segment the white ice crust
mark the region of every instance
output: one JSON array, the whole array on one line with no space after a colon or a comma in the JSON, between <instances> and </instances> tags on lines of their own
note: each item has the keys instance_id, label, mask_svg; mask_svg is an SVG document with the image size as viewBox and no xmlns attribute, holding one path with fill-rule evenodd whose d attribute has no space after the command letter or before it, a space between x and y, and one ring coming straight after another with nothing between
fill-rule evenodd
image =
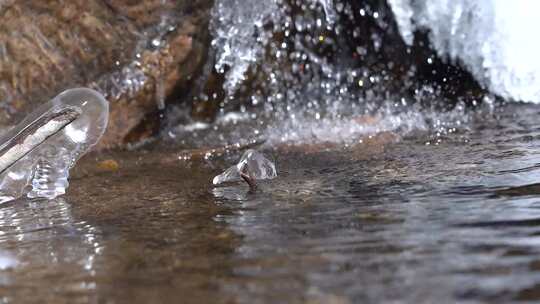
<instances>
[{"instance_id":1,"label":"white ice crust","mask_svg":"<svg viewBox=\"0 0 540 304\"><path fill-rule=\"evenodd\" d=\"M535 35L536 29L540 28L540 1L517 0L513 1L503 0L388 0L396 19L401 35L406 43L412 44L414 31L427 30L431 44L440 56L453 62L462 64L481 84L492 92L508 100L513 100L540 103L540 41Z\"/></svg>"}]
</instances>

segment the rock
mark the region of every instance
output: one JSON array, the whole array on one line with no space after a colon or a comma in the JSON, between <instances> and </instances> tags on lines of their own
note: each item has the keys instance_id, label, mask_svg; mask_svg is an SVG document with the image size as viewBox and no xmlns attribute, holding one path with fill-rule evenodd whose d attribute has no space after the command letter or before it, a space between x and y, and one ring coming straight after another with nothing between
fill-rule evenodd
<instances>
[{"instance_id":1,"label":"rock","mask_svg":"<svg viewBox=\"0 0 540 304\"><path fill-rule=\"evenodd\" d=\"M118 0L87 1L83 0L65 1L55 0L51 1L4 1L0 3L0 125L13 125L37 105L44 102L66 88L81 86L89 86L103 93L111 104L109 127L100 145L101 148L115 147L151 134L158 120L146 118L162 109L169 96L186 85L203 60L207 43L209 14L213 0L178 1L170 0L137 1Z\"/></svg>"},{"instance_id":2,"label":"rock","mask_svg":"<svg viewBox=\"0 0 540 304\"><path fill-rule=\"evenodd\" d=\"M367 0L363 1L342 2L347 3L349 15L342 16L344 31L343 35L347 36L347 44L352 51L353 56L364 66L368 66L372 75L380 75L383 94L389 91L412 100L419 100L427 106L435 106L443 108L452 108L458 100L473 104L482 99L487 92L474 78L471 74L458 63L448 62L439 56L430 43L427 32L418 32L411 36L412 45L407 45L400 34L395 15L389 5L389 1ZM428 98L424 95L433 95L437 97ZM355 31L360 34L354 36Z\"/></svg>"}]
</instances>

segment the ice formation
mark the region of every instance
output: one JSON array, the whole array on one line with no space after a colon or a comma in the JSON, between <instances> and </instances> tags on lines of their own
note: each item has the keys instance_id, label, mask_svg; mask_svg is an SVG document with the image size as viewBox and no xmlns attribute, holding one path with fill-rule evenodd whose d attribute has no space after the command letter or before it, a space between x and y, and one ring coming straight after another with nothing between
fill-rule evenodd
<instances>
[{"instance_id":1,"label":"ice formation","mask_svg":"<svg viewBox=\"0 0 540 304\"><path fill-rule=\"evenodd\" d=\"M212 27L213 35L212 46L215 51L216 62L214 68L225 75L224 88L229 95L233 95L240 86L246 79L248 70L260 64L265 64L261 60L268 55L267 45L279 30L292 27L292 19L286 17L286 5L283 0L217 0L212 10ZM338 18L334 5L334 0L311 0L302 2L302 8L319 4L323 9L327 24L334 24ZM299 28L306 27L310 28L314 25L306 23L307 18L298 19L295 24ZM286 47L282 43L283 52ZM282 56L276 54L276 58ZM306 29L298 29L302 31Z\"/></svg>"},{"instance_id":2,"label":"ice formation","mask_svg":"<svg viewBox=\"0 0 540 304\"><path fill-rule=\"evenodd\" d=\"M250 149L245 152L238 163L224 171L225 172L213 178L213 184L216 185L226 182L233 181L240 181L241 179L240 172L245 172L246 173L255 180L270 179L277 177L277 171L274 163L268 159L260 152Z\"/></svg>"},{"instance_id":3,"label":"ice formation","mask_svg":"<svg viewBox=\"0 0 540 304\"><path fill-rule=\"evenodd\" d=\"M540 43L534 36L534 29L540 26L538 15L539 1L523 1L492 0L482 1L458 0L389 0L401 34L406 43L412 44L414 30L428 30L431 44L440 56L462 64L471 72L480 83L494 93L506 99L540 103Z\"/></svg>"},{"instance_id":4,"label":"ice formation","mask_svg":"<svg viewBox=\"0 0 540 304\"><path fill-rule=\"evenodd\" d=\"M105 131L108 121L108 103L101 94L93 90L85 88L77 88L64 91L53 99L39 107L21 122L0 137L0 202L6 202L26 195L29 198L44 198L51 199L64 194L68 186L69 169L73 167L77 160L96 144Z\"/></svg>"},{"instance_id":5,"label":"ice formation","mask_svg":"<svg viewBox=\"0 0 540 304\"><path fill-rule=\"evenodd\" d=\"M263 30L264 23L272 19L274 14L279 13L278 6L279 0L260 1L256 0L220 0L216 2L212 11L213 21L214 38L211 45L217 50L215 67L217 71L225 72L226 68L230 69L227 73L226 81L224 87L229 94L233 93L245 78L245 74L250 66L262 56L264 51L264 45L271 35Z\"/></svg>"}]
</instances>

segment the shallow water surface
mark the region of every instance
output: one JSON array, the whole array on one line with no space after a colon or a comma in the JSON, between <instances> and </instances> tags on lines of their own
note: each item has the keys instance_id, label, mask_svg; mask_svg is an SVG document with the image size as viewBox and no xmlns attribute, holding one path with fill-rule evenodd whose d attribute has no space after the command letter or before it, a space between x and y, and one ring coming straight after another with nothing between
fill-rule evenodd
<instances>
[{"instance_id":1,"label":"shallow water surface","mask_svg":"<svg viewBox=\"0 0 540 304\"><path fill-rule=\"evenodd\" d=\"M181 302L188 303L370 303L393 302L426 303L540 301L540 142L539 107L515 104L503 107L493 115L477 114L466 127L448 135L416 133L399 134L400 140L389 140L379 135L358 145L329 149L325 147L269 148L264 152L276 161L279 173L277 180L260 182L260 191L252 193L242 183L213 188L211 178L233 163L241 153L216 159L184 161L176 160L177 151L164 150L112 153L87 156L77 168L67 195L52 201L17 201L0 206L0 302L113 303ZM114 158L121 165L118 171L98 170L97 161Z\"/></svg>"}]
</instances>

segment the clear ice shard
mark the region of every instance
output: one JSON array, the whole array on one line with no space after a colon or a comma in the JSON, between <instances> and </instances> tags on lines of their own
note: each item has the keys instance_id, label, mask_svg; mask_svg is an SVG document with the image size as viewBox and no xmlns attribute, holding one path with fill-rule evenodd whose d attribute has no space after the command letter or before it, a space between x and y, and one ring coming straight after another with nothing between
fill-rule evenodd
<instances>
[{"instance_id":1,"label":"clear ice shard","mask_svg":"<svg viewBox=\"0 0 540 304\"><path fill-rule=\"evenodd\" d=\"M277 171L274 163L268 159L261 153L255 150L250 149L245 152L238 163L224 171L225 172L213 178L213 184L216 185L226 182L233 181L242 181L240 174L243 171L256 180L271 179L277 177Z\"/></svg>"},{"instance_id":2,"label":"clear ice shard","mask_svg":"<svg viewBox=\"0 0 540 304\"><path fill-rule=\"evenodd\" d=\"M78 159L97 143L105 131L108 121L109 107L108 103L100 93L87 88L77 88L64 91L51 100L40 106L17 125L6 132L0 138L0 203L16 199L25 195L29 198L44 198L51 199L64 194L68 186L69 169L73 167Z\"/></svg>"}]
</instances>

